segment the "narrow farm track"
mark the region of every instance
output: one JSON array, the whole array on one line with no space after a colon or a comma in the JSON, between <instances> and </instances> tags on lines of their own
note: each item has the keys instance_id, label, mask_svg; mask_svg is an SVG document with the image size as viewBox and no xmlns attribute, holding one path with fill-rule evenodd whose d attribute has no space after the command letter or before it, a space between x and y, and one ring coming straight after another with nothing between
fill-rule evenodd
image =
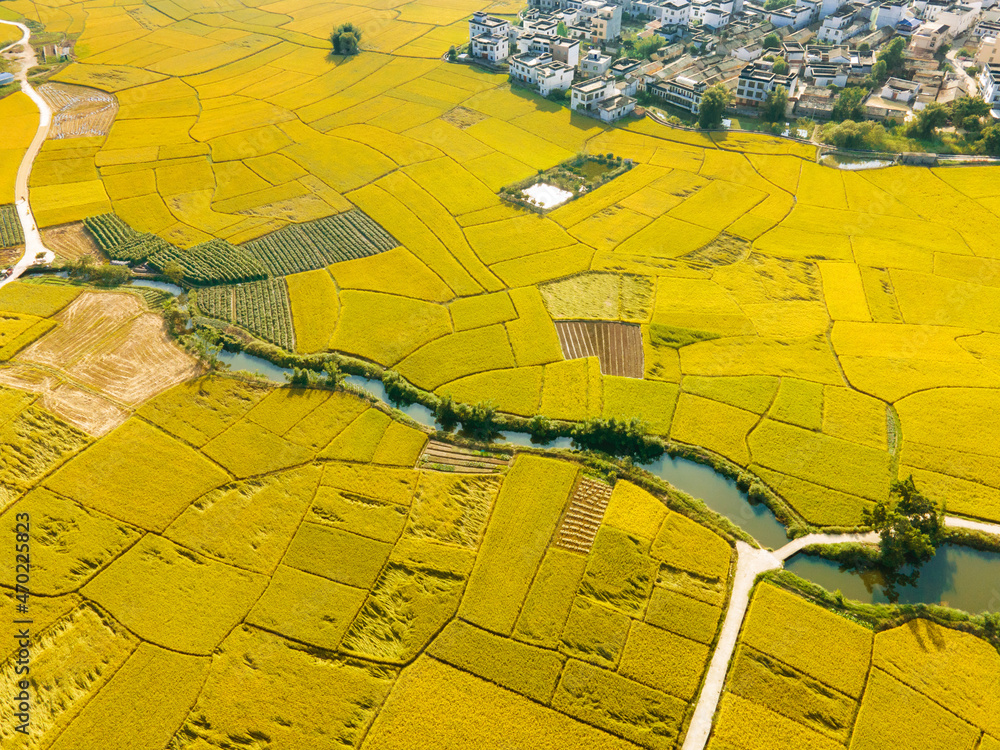
<instances>
[{"instance_id":1,"label":"narrow farm track","mask_svg":"<svg viewBox=\"0 0 1000 750\"><path fill-rule=\"evenodd\" d=\"M11 275L0 282L0 288L20 277L33 262L39 253L44 253L46 262L51 262L54 256L45 246L30 207L28 183L33 163L45 140L52 122L52 110L42 97L27 81L28 71L38 63L33 48L29 43L30 30L23 24L0 20L0 23L15 26L22 30L22 38L14 44L20 44L22 52L18 55L20 66L14 77L21 85L21 89L38 107L40 115L38 129L19 167L15 184L15 203L18 216L23 229L25 249L21 259L13 266Z\"/></svg>"}]
</instances>

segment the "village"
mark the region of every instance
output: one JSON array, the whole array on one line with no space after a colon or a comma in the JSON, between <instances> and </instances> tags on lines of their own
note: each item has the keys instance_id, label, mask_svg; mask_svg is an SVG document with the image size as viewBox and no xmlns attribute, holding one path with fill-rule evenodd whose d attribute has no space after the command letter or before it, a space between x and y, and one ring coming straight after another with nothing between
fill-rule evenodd
<instances>
[{"instance_id":1,"label":"village","mask_svg":"<svg viewBox=\"0 0 1000 750\"><path fill-rule=\"evenodd\" d=\"M698 121L707 90L722 85L726 115L748 120L808 119L820 123L833 119L873 120L891 126L912 121L931 105L934 112L974 98L975 128L1000 119L1000 9L993 0L966 3L949 0L855 0L767 0L762 5L748 0L533 0L517 19L477 13L469 20L470 40L457 59L509 72L512 82L556 101L567 101L571 109L610 122L635 112L636 106L655 106L676 121ZM839 98L851 117L834 112ZM924 117L936 125L944 124L928 112Z\"/></svg>"}]
</instances>

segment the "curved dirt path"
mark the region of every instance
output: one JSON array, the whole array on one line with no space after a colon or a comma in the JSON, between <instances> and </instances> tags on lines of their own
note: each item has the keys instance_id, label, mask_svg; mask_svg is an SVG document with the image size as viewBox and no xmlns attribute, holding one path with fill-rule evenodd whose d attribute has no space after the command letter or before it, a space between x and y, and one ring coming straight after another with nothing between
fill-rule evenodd
<instances>
[{"instance_id":1,"label":"curved dirt path","mask_svg":"<svg viewBox=\"0 0 1000 750\"><path fill-rule=\"evenodd\" d=\"M30 30L23 24L0 20L0 23L16 26L22 30L22 39L14 44L21 44L22 51L18 56L19 68L14 77L21 85L21 89L38 107L40 115L38 129L22 160L17 173L15 185L15 205L25 238L25 250L20 260L13 266L11 275L0 282L0 288L18 278L34 261L39 253L44 253L45 263L51 263L55 255L45 247L30 207L28 182L33 163L48 133L52 120L52 112L49 106L27 81L27 73L37 62L34 50L29 42Z\"/></svg>"}]
</instances>

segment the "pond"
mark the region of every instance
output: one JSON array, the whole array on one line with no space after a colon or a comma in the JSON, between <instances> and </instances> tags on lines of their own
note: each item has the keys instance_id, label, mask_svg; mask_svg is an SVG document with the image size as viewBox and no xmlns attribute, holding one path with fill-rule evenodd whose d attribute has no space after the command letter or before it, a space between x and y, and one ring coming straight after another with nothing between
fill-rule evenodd
<instances>
[{"instance_id":1,"label":"pond","mask_svg":"<svg viewBox=\"0 0 1000 750\"><path fill-rule=\"evenodd\" d=\"M859 170L882 168L892 166L893 160L879 159L872 157L859 157L835 153L828 153L821 157L820 162L821 164L839 169L856 171Z\"/></svg>"},{"instance_id":2,"label":"pond","mask_svg":"<svg viewBox=\"0 0 1000 750\"><path fill-rule=\"evenodd\" d=\"M941 604L973 613L987 611L1000 612L1000 554L972 549L956 545L942 545L932 559L922 567L916 586L899 586L899 603L907 604L922 603ZM877 573L862 574L842 569L837 562L809 555L796 554L786 562L785 569L830 591L839 591L847 598L868 603L887 603L883 578Z\"/></svg>"},{"instance_id":3,"label":"pond","mask_svg":"<svg viewBox=\"0 0 1000 750\"><path fill-rule=\"evenodd\" d=\"M184 293L184 289L178 285L154 280L140 279L135 279L129 283L133 286L146 287L156 289L167 292L175 296L178 296Z\"/></svg>"}]
</instances>

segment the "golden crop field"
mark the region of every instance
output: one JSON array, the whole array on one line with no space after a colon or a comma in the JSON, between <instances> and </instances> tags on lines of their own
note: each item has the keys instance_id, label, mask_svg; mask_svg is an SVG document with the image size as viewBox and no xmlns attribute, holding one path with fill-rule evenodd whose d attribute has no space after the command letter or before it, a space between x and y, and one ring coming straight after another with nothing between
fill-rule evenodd
<instances>
[{"instance_id":1,"label":"golden crop field","mask_svg":"<svg viewBox=\"0 0 1000 750\"><path fill-rule=\"evenodd\" d=\"M503 0L149 0L5 0L0 14L74 40L73 59L49 80L115 109L82 137L56 126L33 163L28 186L34 216L48 238L80 230L109 258L161 268L176 260L193 295L177 313L205 338L173 337L140 293L81 291L76 280L19 281L0 289L0 528L13 538L20 513L31 515L34 725L28 740L0 721L0 746L16 748L335 749L681 748L739 579L733 526L627 463L612 467L589 455L452 444L355 389L279 387L258 378L209 373L184 349L238 340L302 378L333 362L386 370L433 402L491 406L541 427L599 419L637 420L647 432L771 488L799 527L853 527L907 475L952 515L1000 523L1000 442L992 442L1000 399L1000 167L898 167L845 173L817 164L815 148L764 135L690 132L634 116L611 127L511 85L506 75L446 60L448 47L465 43L472 12L516 14L524 5ZM993 643L918 618L880 632L767 581L754 589L708 741L711 750L928 748L1000 749L1000 663ZM623 159L622 174L548 213L523 210L500 196L502 189L581 155ZM14 179L39 117L21 93L1 98L0 206L14 202ZM16 574L0 569L0 638L11 644ZM346 22L362 31L358 55L332 55L329 33ZM14 653L0 650L0 696L10 705L19 688ZM281 295L252 297L251 284L278 285Z\"/></svg>"},{"instance_id":2,"label":"golden crop field","mask_svg":"<svg viewBox=\"0 0 1000 750\"><path fill-rule=\"evenodd\" d=\"M92 442L14 390L0 389L0 425L31 426L34 438L13 446L21 460L17 495L4 498L0 528L13 537L17 519L29 514L34 567L32 678L53 698L28 745L5 723L0 729L4 747L108 747L141 740L149 747L221 747L266 735L288 747L455 747L507 747L495 724L536 747L673 748L683 735L685 716L698 690L717 629L733 560L732 539L667 507L677 496L658 497L628 482L585 475L581 462L520 453L488 474L413 468L429 436L361 397L342 391L280 388L216 373L185 382L156 396L110 434ZM0 662L0 687L6 695L16 686L15 659L6 652ZM142 712L120 711L114 723L103 712L141 695L151 706ZM576 539L573 513L588 512L589 543ZM15 574L7 567L0 574L4 606ZM449 710L431 721L433 706L448 695Z\"/></svg>"},{"instance_id":3,"label":"golden crop field","mask_svg":"<svg viewBox=\"0 0 1000 750\"><path fill-rule=\"evenodd\" d=\"M995 670L1000 664L996 649L983 639L918 618L875 634L842 615L835 614L797 594L764 582L756 588L729 675L716 724L708 746L712 750L771 748L882 748L894 745L909 748L987 748L1000 727L996 710L1000 696Z\"/></svg>"}]
</instances>

